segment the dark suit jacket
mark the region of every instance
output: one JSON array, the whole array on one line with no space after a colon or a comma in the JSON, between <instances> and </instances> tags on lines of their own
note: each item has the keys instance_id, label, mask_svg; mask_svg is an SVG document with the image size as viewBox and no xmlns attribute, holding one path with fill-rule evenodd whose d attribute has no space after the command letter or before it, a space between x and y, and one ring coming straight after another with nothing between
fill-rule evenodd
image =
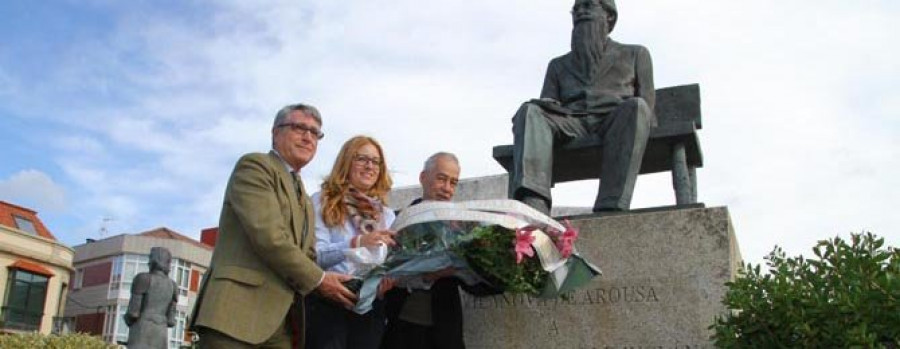
<instances>
[{"instance_id":1,"label":"dark suit jacket","mask_svg":"<svg viewBox=\"0 0 900 349\"><path fill-rule=\"evenodd\" d=\"M575 63L574 53L570 52L551 61L548 66L540 98L551 98L560 102L563 107L573 111L586 111L594 113L605 113L615 108L624 99L635 97L642 97L652 111L655 104L655 95L652 64L650 53L645 47L638 45L627 45L616 42L610 39L604 50L596 78L592 80L585 76Z\"/></svg>"},{"instance_id":2,"label":"dark suit jacket","mask_svg":"<svg viewBox=\"0 0 900 349\"><path fill-rule=\"evenodd\" d=\"M314 249L314 218L312 204L304 188L300 194L291 175L274 152L267 154L256 153L244 155L237 163L227 186L219 226L219 234L212 260L194 310L193 325L207 327L248 343L257 344L271 337L284 321L297 293L306 295L316 288L324 273L317 265Z\"/></svg>"}]
</instances>

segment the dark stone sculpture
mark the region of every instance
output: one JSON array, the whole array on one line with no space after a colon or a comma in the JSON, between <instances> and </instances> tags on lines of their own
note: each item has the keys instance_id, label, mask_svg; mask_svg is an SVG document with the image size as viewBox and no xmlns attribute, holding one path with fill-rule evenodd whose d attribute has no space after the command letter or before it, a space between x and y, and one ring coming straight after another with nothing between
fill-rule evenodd
<instances>
[{"instance_id":1,"label":"dark stone sculpture","mask_svg":"<svg viewBox=\"0 0 900 349\"><path fill-rule=\"evenodd\" d=\"M610 39L608 35L615 26L618 14L613 0L576 0L572 10L573 24L570 52L554 59L549 64L540 98L524 103L513 118L514 147L510 186L510 196L546 213L550 212L553 159L553 149L574 139L593 134L602 137L602 150L599 193L593 207L594 211L620 211L629 209L635 183L651 128L656 125L654 111L655 97L651 58L648 50L642 46L621 44Z\"/></svg>"},{"instance_id":2,"label":"dark stone sculpture","mask_svg":"<svg viewBox=\"0 0 900 349\"><path fill-rule=\"evenodd\" d=\"M175 309L178 294L176 283L167 276L170 269L171 255L167 249L160 247L153 247L150 252L149 271L136 275L132 284L131 297L127 312L124 317L129 329L128 349L151 349L168 348L167 339L167 328L175 326Z\"/></svg>"}]
</instances>

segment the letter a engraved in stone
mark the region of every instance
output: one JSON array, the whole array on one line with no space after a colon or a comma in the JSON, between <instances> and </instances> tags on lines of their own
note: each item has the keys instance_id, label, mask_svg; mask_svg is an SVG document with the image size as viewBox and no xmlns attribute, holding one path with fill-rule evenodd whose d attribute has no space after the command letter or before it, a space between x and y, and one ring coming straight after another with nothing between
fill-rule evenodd
<instances>
[{"instance_id":1,"label":"letter a engraved in stone","mask_svg":"<svg viewBox=\"0 0 900 349\"><path fill-rule=\"evenodd\" d=\"M597 303L594 299L592 295L592 290L587 290L584 292L583 303L584 304L590 304L592 305Z\"/></svg>"},{"instance_id":2,"label":"letter a engraved in stone","mask_svg":"<svg viewBox=\"0 0 900 349\"><path fill-rule=\"evenodd\" d=\"M657 302L659 302L659 300L656 295L655 291L653 287L650 287L648 293L647 297L648 301Z\"/></svg>"}]
</instances>

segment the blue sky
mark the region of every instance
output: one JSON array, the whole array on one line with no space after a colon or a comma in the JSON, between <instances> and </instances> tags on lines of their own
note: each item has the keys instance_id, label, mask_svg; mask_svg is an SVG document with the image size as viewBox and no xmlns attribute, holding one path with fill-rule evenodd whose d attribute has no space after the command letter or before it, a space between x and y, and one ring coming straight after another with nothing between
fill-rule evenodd
<instances>
[{"instance_id":1,"label":"blue sky","mask_svg":"<svg viewBox=\"0 0 900 349\"><path fill-rule=\"evenodd\" d=\"M0 2L0 192L0 199L31 207L63 242L74 245L98 236L105 217L108 234L134 233L162 226L196 237L202 228L216 226L224 186L234 161L244 152L268 150L270 121L279 107L292 102L308 102L322 109L326 136L313 163L303 170L308 189L314 190L328 170L342 142L355 134L368 134L381 140L397 186L414 185L423 159L437 150L453 151L461 157L464 178L501 173L502 169L490 156L492 146L511 143L510 119L520 103L538 95L547 61L569 50L570 1L540 0L374 1L37 1L9 0ZM699 198L709 206L728 206L745 259L757 263L777 244L793 254L805 252L818 240L868 229L900 247L900 219L893 208L900 197L899 154L900 35L891 25L900 17L900 5L894 0L759 2L635 0L619 2L620 19L612 36L620 42L644 44L653 56L657 87L700 83L705 127L700 132L706 166L699 170ZM633 207L665 206L674 202L667 174L640 177ZM564 184L554 190L555 202L569 206L589 206L597 190L594 182Z\"/></svg>"}]
</instances>

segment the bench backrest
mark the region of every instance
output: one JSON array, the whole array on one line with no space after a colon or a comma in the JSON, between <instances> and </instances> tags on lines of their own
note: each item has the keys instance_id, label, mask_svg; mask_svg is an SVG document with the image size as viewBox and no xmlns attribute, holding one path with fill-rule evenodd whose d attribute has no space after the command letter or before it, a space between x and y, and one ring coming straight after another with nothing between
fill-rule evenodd
<instances>
[{"instance_id":1,"label":"bench backrest","mask_svg":"<svg viewBox=\"0 0 900 349\"><path fill-rule=\"evenodd\" d=\"M655 91L656 97L656 104L654 109L660 124L658 128L664 127L671 123L688 122L693 122L696 129L702 129L701 116L699 84L690 84L663 88L659 89Z\"/></svg>"}]
</instances>

